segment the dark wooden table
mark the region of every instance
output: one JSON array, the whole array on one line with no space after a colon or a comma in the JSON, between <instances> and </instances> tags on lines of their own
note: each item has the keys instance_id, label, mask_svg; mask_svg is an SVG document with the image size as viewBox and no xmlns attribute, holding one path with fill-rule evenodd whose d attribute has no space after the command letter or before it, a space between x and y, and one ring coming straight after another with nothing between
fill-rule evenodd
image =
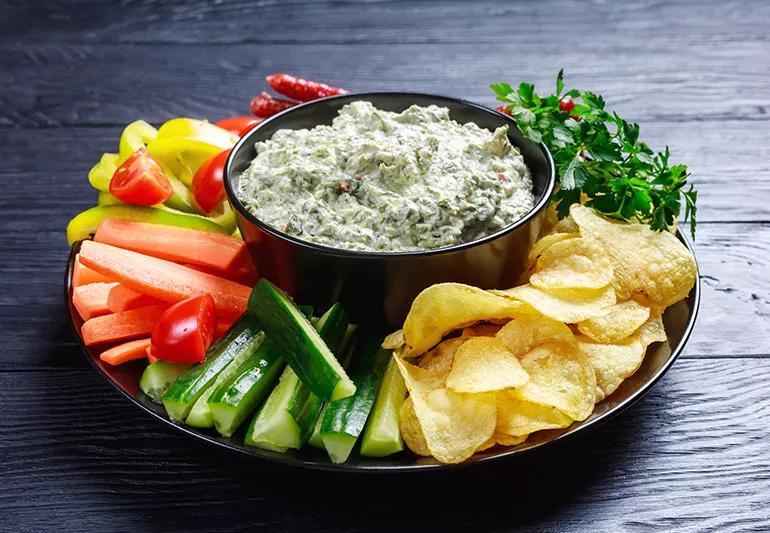
<instances>
[{"instance_id":1,"label":"dark wooden table","mask_svg":"<svg viewBox=\"0 0 770 533\"><path fill-rule=\"evenodd\" d=\"M581 531L770 531L770 273L770 51L768 2L605 2L547 1L523 3L481 1L391 2L179 2L129 1L109 7L100 2L1 0L0 5L0 297L0 530L42 531L241 530L309 531L504 530ZM702 274L703 302L696 332L676 365L644 400L617 420L564 448L526 460L440 475L401 477L342 476L288 470L231 456L180 436L130 406L89 367L70 333L62 298L63 270L68 251L63 230L70 216L96 202L85 175L102 152L115 150L121 126L140 117L156 124L175 116L218 118L246 112L250 97L264 88L264 75L281 70L332 82L356 90L403 89L452 94L492 105L488 82L529 80L548 88L560 67L566 68L568 84L604 93L610 107L641 124L642 134L657 149L669 143L674 157L690 164L700 191L699 230L695 246Z\"/></svg>"}]
</instances>

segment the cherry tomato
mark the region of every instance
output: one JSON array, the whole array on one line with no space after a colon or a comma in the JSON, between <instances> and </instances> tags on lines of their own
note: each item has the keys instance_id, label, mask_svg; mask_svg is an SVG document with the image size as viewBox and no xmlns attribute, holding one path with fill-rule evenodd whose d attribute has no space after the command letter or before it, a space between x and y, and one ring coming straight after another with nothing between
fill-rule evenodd
<instances>
[{"instance_id":1,"label":"cherry tomato","mask_svg":"<svg viewBox=\"0 0 770 533\"><path fill-rule=\"evenodd\" d=\"M198 204L204 212L209 213L225 199L225 192L223 182L224 168L230 149L221 152L202 164L193 178L192 183L192 190Z\"/></svg>"},{"instance_id":2,"label":"cherry tomato","mask_svg":"<svg viewBox=\"0 0 770 533\"><path fill-rule=\"evenodd\" d=\"M109 192L121 201L127 204L148 206L161 203L172 197L174 193L173 189L165 173L159 164L144 148L140 148L117 168L110 181Z\"/></svg>"},{"instance_id":3,"label":"cherry tomato","mask_svg":"<svg viewBox=\"0 0 770 533\"><path fill-rule=\"evenodd\" d=\"M151 339L151 354L157 358L173 362L202 362L216 332L215 304L210 294L204 294L186 299L172 306L163 313L153 329Z\"/></svg>"},{"instance_id":4,"label":"cherry tomato","mask_svg":"<svg viewBox=\"0 0 770 533\"><path fill-rule=\"evenodd\" d=\"M262 119L248 116L238 116L236 117L232 117L221 120L215 123L215 125L229 131L234 134L242 137L262 121Z\"/></svg>"},{"instance_id":5,"label":"cherry tomato","mask_svg":"<svg viewBox=\"0 0 770 533\"><path fill-rule=\"evenodd\" d=\"M573 100L568 98L564 98L566 99L562 99L559 103L559 107L560 111L567 113L571 112L575 105Z\"/></svg>"}]
</instances>

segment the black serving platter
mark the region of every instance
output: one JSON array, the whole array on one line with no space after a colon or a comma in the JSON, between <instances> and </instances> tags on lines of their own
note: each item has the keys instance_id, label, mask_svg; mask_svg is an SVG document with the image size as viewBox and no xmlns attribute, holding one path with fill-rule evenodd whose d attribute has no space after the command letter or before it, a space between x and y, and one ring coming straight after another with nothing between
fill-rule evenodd
<instances>
[{"instance_id":1,"label":"black serving platter","mask_svg":"<svg viewBox=\"0 0 770 533\"><path fill-rule=\"evenodd\" d=\"M521 445L509 447L497 446L476 454L471 459L457 465L444 465L430 458L420 457L407 451L385 458L379 459L360 457L355 449L347 463L339 465L332 464L326 454L311 447L283 454L244 446L242 433L237 433L229 438L221 437L213 430L199 430L170 421L162 406L153 403L137 387L146 362L140 361L113 367L100 361L99 354L104 348L87 347L83 344L80 329L83 322L71 302L73 269L80 242L73 244L67 265L64 287L64 295L69 311L69 317L73 331L85 355L97 371L121 394L135 406L162 422L191 437L240 454L247 458L264 460L296 467L340 472L375 473L415 472L463 468L495 461L522 459L533 451L553 446L566 440L589 432L627 409L653 388L655 383L669 370L687 342L695 323L700 301L700 277L686 299L667 309L663 317L668 341L649 346L643 365L611 395L596 406L592 415L584 421L575 423L565 429L537 432ZM678 237L692 251L688 241L679 230Z\"/></svg>"}]
</instances>

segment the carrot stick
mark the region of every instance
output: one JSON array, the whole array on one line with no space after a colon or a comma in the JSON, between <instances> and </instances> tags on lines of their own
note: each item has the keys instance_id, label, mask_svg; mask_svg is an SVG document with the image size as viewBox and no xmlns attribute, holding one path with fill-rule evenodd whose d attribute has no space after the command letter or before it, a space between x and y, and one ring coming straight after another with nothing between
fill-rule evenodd
<instances>
[{"instance_id":1,"label":"carrot stick","mask_svg":"<svg viewBox=\"0 0 770 533\"><path fill-rule=\"evenodd\" d=\"M82 326L81 331L84 343L88 345L128 340L149 335L163 312L169 306L165 305L154 305L141 308L88 319Z\"/></svg>"},{"instance_id":2,"label":"carrot stick","mask_svg":"<svg viewBox=\"0 0 770 533\"><path fill-rule=\"evenodd\" d=\"M72 282L73 286L76 287L83 285L100 282L112 282L113 280L83 265L79 260L79 254L77 254L73 269Z\"/></svg>"},{"instance_id":3,"label":"carrot stick","mask_svg":"<svg viewBox=\"0 0 770 533\"><path fill-rule=\"evenodd\" d=\"M96 241L175 262L193 264L221 271L236 270L247 263L248 253L244 242L227 235L184 228L115 219L106 219L100 225L94 237Z\"/></svg>"},{"instance_id":4,"label":"carrot stick","mask_svg":"<svg viewBox=\"0 0 770 533\"><path fill-rule=\"evenodd\" d=\"M107 300L107 306L110 312L115 313L161 303L160 301L150 296L145 295L131 289L121 284L116 284L109 292Z\"/></svg>"},{"instance_id":5,"label":"carrot stick","mask_svg":"<svg viewBox=\"0 0 770 533\"><path fill-rule=\"evenodd\" d=\"M72 298L73 304L84 321L95 317L105 315L111 312L108 306L108 296L112 289L119 284L116 283L96 282L74 287Z\"/></svg>"},{"instance_id":6,"label":"carrot stick","mask_svg":"<svg viewBox=\"0 0 770 533\"><path fill-rule=\"evenodd\" d=\"M111 276L122 284L136 291L169 303L175 303L192 296L209 293L214 300L219 318L235 319L245 312L251 289L247 286L219 277L197 271L172 262L92 241L83 241L81 248L81 260L83 264L105 275Z\"/></svg>"},{"instance_id":7,"label":"carrot stick","mask_svg":"<svg viewBox=\"0 0 770 533\"><path fill-rule=\"evenodd\" d=\"M150 345L151 340L148 338L131 341L115 346L105 351L100 354L100 359L105 362L111 365L118 365L130 361L145 358L147 349Z\"/></svg>"}]
</instances>

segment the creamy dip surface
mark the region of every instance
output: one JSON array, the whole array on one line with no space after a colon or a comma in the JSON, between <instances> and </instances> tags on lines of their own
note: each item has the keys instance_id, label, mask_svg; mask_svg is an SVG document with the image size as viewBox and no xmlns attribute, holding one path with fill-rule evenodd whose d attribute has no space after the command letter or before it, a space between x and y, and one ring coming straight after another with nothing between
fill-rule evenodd
<instances>
[{"instance_id":1,"label":"creamy dip surface","mask_svg":"<svg viewBox=\"0 0 770 533\"><path fill-rule=\"evenodd\" d=\"M413 106L400 113L383 111L364 101L357 101L343 107L331 125L301 130L279 130L268 140L256 144L256 157L240 178L237 188L237 196L258 219L279 230L304 240L335 248L375 252L393 252L432 249L472 241L506 227L523 217L534 205L531 174L518 150L509 143L506 125L492 132L472 123L460 124L450 119L448 108Z\"/></svg>"}]
</instances>

